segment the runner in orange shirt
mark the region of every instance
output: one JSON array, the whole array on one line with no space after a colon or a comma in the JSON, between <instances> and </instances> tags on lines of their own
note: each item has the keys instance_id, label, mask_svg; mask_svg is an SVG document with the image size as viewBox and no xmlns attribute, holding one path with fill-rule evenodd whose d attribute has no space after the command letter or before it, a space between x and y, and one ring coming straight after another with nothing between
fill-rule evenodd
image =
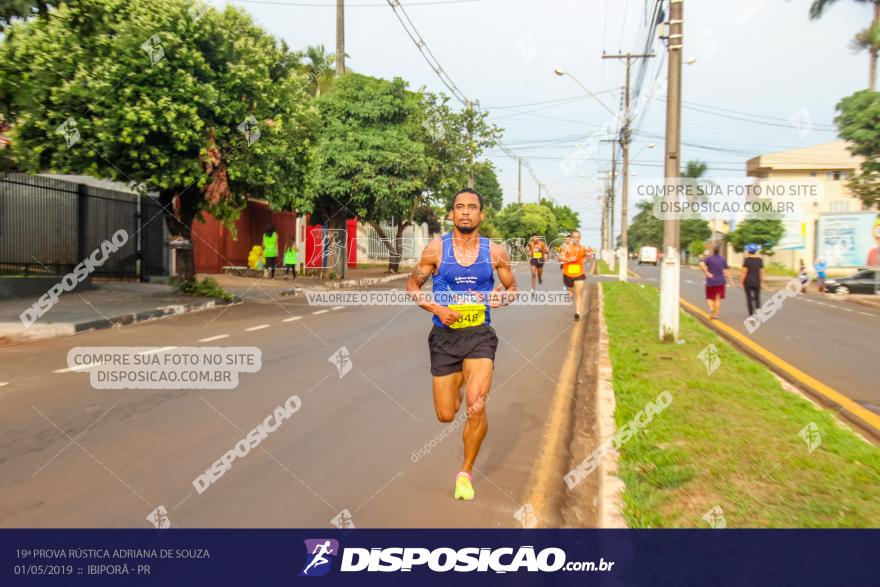
<instances>
[{"instance_id":1,"label":"runner in orange shirt","mask_svg":"<svg viewBox=\"0 0 880 587\"><path fill-rule=\"evenodd\" d=\"M575 303L575 321L579 320L582 310L583 298L582 300L583 285L586 278L584 267L587 252L585 247L580 244L580 231L573 231L564 245L560 248L560 260L562 264L563 282L565 286L574 297Z\"/></svg>"}]
</instances>

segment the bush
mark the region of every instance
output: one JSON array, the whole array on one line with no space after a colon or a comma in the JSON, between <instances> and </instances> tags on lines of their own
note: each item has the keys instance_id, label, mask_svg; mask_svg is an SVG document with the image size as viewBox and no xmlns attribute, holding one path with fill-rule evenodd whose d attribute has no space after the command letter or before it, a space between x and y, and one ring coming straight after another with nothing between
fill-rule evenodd
<instances>
[{"instance_id":1,"label":"bush","mask_svg":"<svg viewBox=\"0 0 880 587\"><path fill-rule=\"evenodd\" d=\"M205 277L201 282L196 278L188 280L177 280L176 285L179 292L186 293L192 295L213 298L229 302L234 300L235 296L226 290L213 278L209 277Z\"/></svg>"}]
</instances>

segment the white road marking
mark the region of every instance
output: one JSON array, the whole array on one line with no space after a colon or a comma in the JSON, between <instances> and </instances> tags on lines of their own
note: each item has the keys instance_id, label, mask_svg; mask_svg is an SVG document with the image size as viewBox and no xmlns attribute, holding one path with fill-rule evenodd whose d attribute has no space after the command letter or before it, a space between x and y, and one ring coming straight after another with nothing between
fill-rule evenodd
<instances>
[{"instance_id":1,"label":"white road marking","mask_svg":"<svg viewBox=\"0 0 880 587\"><path fill-rule=\"evenodd\" d=\"M345 308L345 306L334 306L336 307L332 307L331 310L340 310Z\"/></svg>"},{"instance_id":2,"label":"white road marking","mask_svg":"<svg viewBox=\"0 0 880 587\"><path fill-rule=\"evenodd\" d=\"M321 310L313 312L311 313L314 315L316 315L326 313L330 311L328 310L324 309L326 310Z\"/></svg>"},{"instance_id":3,"label":"white road marking","mask_svg":"<svg viewBox=\"0 0 880 587\"><path fill-rule=\"evenodd\" d=\"M5 386L9 384L9 382L0 382L0 387L1 387Z\"/></svg>"},{"instance_id":4,"label":"white road marking","mask_svg":"<svg viewBox=\"0 0 880 587\"><path fill-rule=\"evenodd\" d=\"M103 362L96 363L85 365L79 365L71 368L67 368L55 370L52 372L55 373L61 374L63 373L81 371L89 368L96 367L103 365Z\"/></svg>"},{"instance_id":5,"label":"white road marking","mask_svg":"<svg viewBox=\"0 0 880 587\"><path fill-rule=\"evenodd\" d=\"M301 316L296 316L288 318L287 318L281 321L284 322L289 322L298 320L302 318Z\"/></svg>"},{"instance_id":6,"label":"white road marking","mask_svg":"<svg viewBox=\"0 0 880 587\"><path fill-rule=\"evenodd\" d=\"M271 325L267 324L264 324L260 325L244 329L247 331L253 331L260 330L266 328L267 328Z\"/></svg>"},{"instance_id":7,"label":"white road marking","mask_svg":"<svg viewBox=\"0 0 880 587\"><path fill-rule=\"evenodd\" d=\"M225 338L229 336L228 334L223 334L215 336L214 336L201 339L197 342L209 342Z\"/></svg>"},{"instance_id":8,"label":"white road marking","mask_svg":"<svg viewBox=\"0 0 880 587\"><path fill-rule=\"evenodd\" d=\"M873 316L875 315L870 313L859 311L858 313L862 315L869 316Z\"/></svg>"},{"instance_id":9,"label":"white road marking","mask_svg":"<svg viewBox=\"0 0 880 587\"><path fill-rule=\"evenodd\" d=\"M166 346L137 353L137 355L142 355L155 354L172 350L179 348L176 346Z\"/></svg>"}]
</instances>

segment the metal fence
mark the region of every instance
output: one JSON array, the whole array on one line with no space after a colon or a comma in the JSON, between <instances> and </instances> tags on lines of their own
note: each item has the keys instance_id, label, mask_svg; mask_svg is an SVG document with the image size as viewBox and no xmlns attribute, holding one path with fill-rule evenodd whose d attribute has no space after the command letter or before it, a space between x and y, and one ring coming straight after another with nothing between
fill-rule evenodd
<instances>
[{"instance_id":1,"label":"metal fence","mask_svg":"<svg viewBox=\"0 0 880 587\"><path fill-rule=\"evenodd\" d=\"M62 275L69 272L121 228L128 233L128 241L109 257L92 274L120 278L142 278L166 273L164 265L164 223L161 205L151 197L47 177L13 173L0 178L0 275Z\"/></svg>"},{"instance_id":2,"label":"metal fence","mask_svg":"<svg viewBox=\"0 0 880 587\"><path fill-rule=\"evenodd\" d=\"M381 261L387 261L390 255L386 240L389 245L393 246L397 234L398 226L383 220L379 224L385 234L386 238L381 238L376 230L369 223L361 226L362 233L356 242L362 256L370 260ZM402 262L411 262L419 257L429 238L427 224L420 225L409 225L404 229L402 237Z\"/></svg>"}]
</instances>

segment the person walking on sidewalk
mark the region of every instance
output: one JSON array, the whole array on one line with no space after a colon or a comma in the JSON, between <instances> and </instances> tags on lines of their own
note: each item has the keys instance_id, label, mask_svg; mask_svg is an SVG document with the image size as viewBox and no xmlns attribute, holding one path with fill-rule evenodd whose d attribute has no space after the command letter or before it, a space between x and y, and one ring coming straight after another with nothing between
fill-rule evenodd
<instances>
[{"instance_id":1,"label":"person walking on sidewalk","mask_svg":"<svg viewBox=\"0 0 880 587\"><path fill-rule=\"evenodd\" d=\"M276 261L277 257L277 253L278 235L273 224L269 223L267 226L263 236L263 252L265 259L265 267L269 272L270 279L274 279Z\"/></svg>"},{"instance_id":2,"label":"person walking on sidewalk","mask_svg":"<svg viewBox=\"0 0 880 587\"><path fill-rule=\"evenodd\" d=\"M710 313L710 319L718 319L719 316L721 300L725 298L725 284L729 284L733 288L733 283L730 277L729 267L725 258L720 255L721 246L716 244L713 248L713 254L707 256L700 262L700 266L706 277L705 290Z\"/></svg>"},{"instance_id":3,"label":"person walking on sidewalk","mask_svg":"<svg viewBox=\"0 0 880 587\"><path fill-rule=\"evenodd\" d=\"M746 245L746 251L748 255L743 262L743 269L741 277L741 283L747 298L748 315L751 316L756 309L760 309L761 305L760 298L760 292L764 284L764 269L763 260L758 255L759 246L753 243Z\"/></svg>"},{"instance_id":4,"label":"person walking on sidewalk","mask_svg":"<svg viewBox=\"0 0 880 587\"><path fill-rule=\"evenodd\" d=\"M816 272L817 280L818 290L820 294L825 293L826 272L827 268L827 264L822 257L817 257L814 263L814 268Z\"/></svg>"},{"instance_id":5,"label":"person walking on sidewalk","mask_svg":"<svg viewBox=\"0 0 880 587\"><path fill-rule=\"evenodd\" d=\"M798 275L801 287L801 293L806 293L808 284L810 279L803 258L800 261L800 267Z\"/></svg>"},{"instance_id":6,"label":"person walking on sidewalk","mask_svg":"<svg viewBox=\"0 0 880 587\"><path fill-rule=\"evenodd\" d=\"M298 249L291 239L288 239L285 248L283 260L284 268L284 275L291 274L291 280L296 279L296 267L298 260Z\"/></svg>"}]
</instances>

